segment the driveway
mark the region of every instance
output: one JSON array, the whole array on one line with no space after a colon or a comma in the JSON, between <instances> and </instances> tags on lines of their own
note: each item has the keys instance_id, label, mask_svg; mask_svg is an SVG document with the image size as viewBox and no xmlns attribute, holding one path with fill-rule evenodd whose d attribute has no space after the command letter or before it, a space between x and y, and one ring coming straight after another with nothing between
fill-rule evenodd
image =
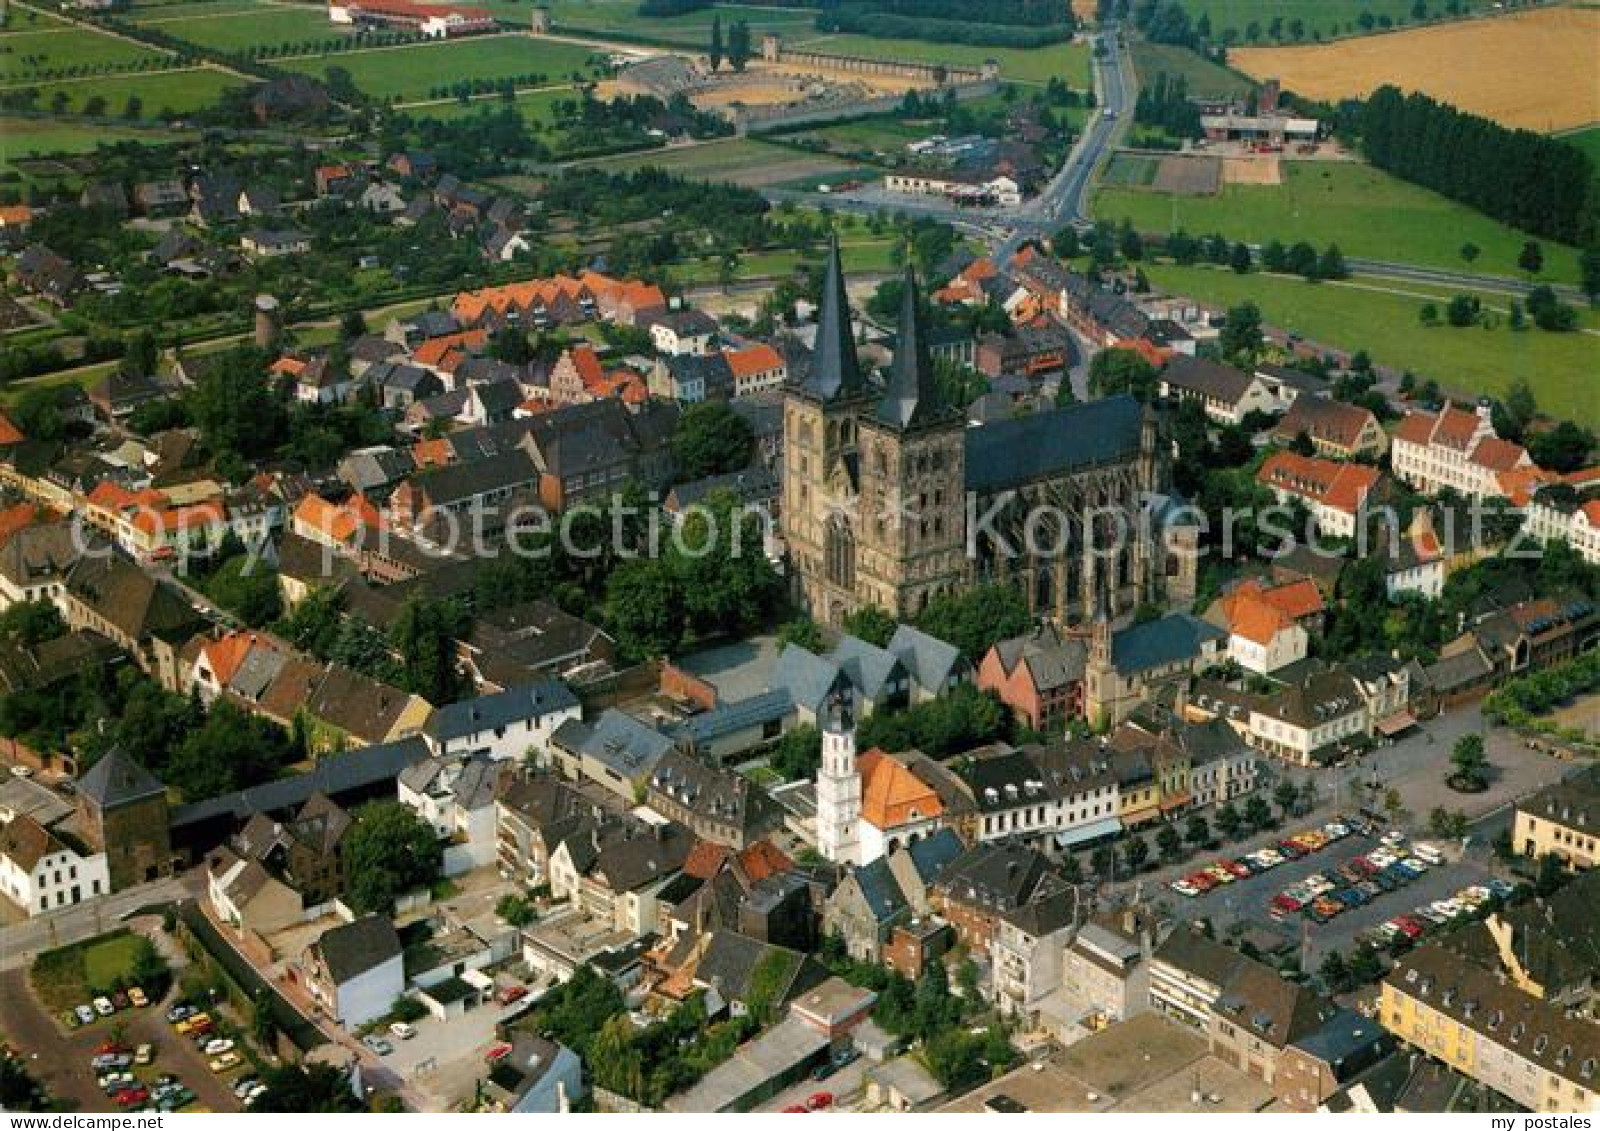
<instances>
[{"instance_id":1,"label":"driveway","mask_svg":"<svg viewBox=\"0 0 1600 1131\"><path fill-rule=\"evenodd\" d=\"M171 1073L197 1094L199 1104L216 1112L239 1112L241 1107L224 1081L208 1069L205 1058L164 1021L166 1003L154 1003L149 1008L127 1010L74 1031L65 1030L36 1000L23 970L13 969L0 973L0 998L6 1005L0 1016L0 1032L27 1057L30 1071L53 1097L71 1102L81 1112L108 1113L121 1111L96 1085L94 1071L88 1066L99 1044L110 1037L115 1022L122 1022L124 1043L134 1047L147 1042L155 1046L156 1056L153 1065L132 1069L141 1082L147 1083L162 1073Z\"/></svg>"}]
</instances>

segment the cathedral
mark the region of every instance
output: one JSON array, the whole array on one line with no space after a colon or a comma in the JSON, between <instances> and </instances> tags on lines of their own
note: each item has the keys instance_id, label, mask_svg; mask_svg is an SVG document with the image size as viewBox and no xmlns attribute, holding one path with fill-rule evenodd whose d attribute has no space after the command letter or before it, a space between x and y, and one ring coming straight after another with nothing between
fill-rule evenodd
<instances>
[{"instance_id":1,"label":"cathedral","mask_svg":"<svg viewBox=\"0 0 1600 1131\"><path fill-rule=\"evenodd\" d=\"M920 319L916 277L907 269L894 358L878 382L868 377L858 358L837 243L830 248L810 369L785 395L781 522L796 596L817 620L836 625L862 606L873 605L902 620L915 617L934 595L978 582L1002 581L1022 587L1035 614L1066 624L1090 620L1100 590L1114 617L1162 594L1170 556L1158 553L1149 517L1166 484L1167 466L1156 414L1130 397L1119 396L969 428L963 407L943 402Z\"/></svg>"}]
</instances>

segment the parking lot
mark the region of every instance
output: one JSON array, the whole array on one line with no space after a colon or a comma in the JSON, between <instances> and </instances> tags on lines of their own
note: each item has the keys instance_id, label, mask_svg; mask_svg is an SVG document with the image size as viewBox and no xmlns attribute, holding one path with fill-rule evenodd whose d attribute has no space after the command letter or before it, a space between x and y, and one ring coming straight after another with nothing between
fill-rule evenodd
<instances>
[{"instance_id":1,"label":"parking lot","mask_svg":"<svg viewBox=\"0 0 1600 1131\"><path fill-rule=\"evenodd\" d=\"M1178 915L1195 919L1208 918L1221 931L1237 926L1271 931L1297 943L1305 939L1308 968L1315 968L1329 949L1349 952L1359 934L1421 905L1448 898L1462 888L1483 883L1491 874L1485 862L1452 851L1443 863L1395 891L1386 892L1321 924L1301 914L1289 914L1279 922L1270 917L1272 897L1316 873L1327 873L1379 847L1377 840L1354 833L1298 860L1290 860L1259 874L1223 885L1196 897L1184 897L1166 888L1162 898ZM1197 857L1191 872L1220 857Z\"/></svg>"},{"instance_id":2,"label":"parking lot","mask_svg":"<svg viewBox=\"0 0 1600 1131\"><path fill-rule=\"evenodd\" d=\"M238 1112L242 1107L230 1092L235 1073L222 1078L210 1071L205 1057L189 1042L178 1037L164 1018L167 1003L154 1003L143 1009L129 1009L68 1032L35 998L23 969L0 973L0 999L6 1003L0 1014L0 1031L28 1059L28 1068L52 1097L73 1102L83 1112L117 1112L116 1104L96 1084L97 1073L89 1066L100 1045L111 1037L114 1025L120 1024L122 1043L131 1047L150 1042L155 1052L153 1064L131 1068L140 1082L147 1085L159 1075L170 1073L197 1095L197 1105L186 1110L208 1109L215 1112Z\"/></svg>"}]
</instances>

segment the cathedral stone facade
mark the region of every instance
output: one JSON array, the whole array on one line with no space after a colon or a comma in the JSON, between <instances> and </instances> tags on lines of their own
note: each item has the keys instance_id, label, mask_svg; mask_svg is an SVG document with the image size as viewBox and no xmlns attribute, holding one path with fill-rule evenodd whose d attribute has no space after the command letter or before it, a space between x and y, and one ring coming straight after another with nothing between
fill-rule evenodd
<instances>
[{"instance_id":1,"label":"cathedral stone facade","mask_svg":"<svg viewBox=\"0 0 1600 1131\"><path fill-rule=\"evenodd\" d=\"M916 281L908 269L894 358L881 384L868 381L857 356L837 246L828 260L813 359L805 379L786 392L781 523L797 596L818 620L834 624L868 604L903 620L913 617L938 593L981 581L1003 580L1023 588L1035 613L1066 623L1090 620L1101 587L1114 617L1162 593L1168 558L1157 554L1149 517L1167 474L1157 418L1130 397L1116 397L968 428L963 409L943 403L919 321Z\"/></svg>"}]
</instances>

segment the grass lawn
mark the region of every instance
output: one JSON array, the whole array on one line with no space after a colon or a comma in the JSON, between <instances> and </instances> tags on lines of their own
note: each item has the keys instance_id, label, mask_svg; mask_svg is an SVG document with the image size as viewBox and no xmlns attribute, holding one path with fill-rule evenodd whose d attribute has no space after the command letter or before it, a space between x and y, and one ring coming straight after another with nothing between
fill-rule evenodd
<instances>
[{"instance_id":1,"label":"grass lawn","mask_svg":"<svg viewBox=\"0 0 1600 1131\"><path fill-rule=\"evenodd\" d=\"M1429 295L1441 293L1437 288L1373 279L1354 279L1344 283L1309 284L1299 280L1256 273L1242 276L1220 269L1148 264L1145 272L1159 287L1223 308L1248 300L1257 303L1268 323L1327 345L1349 350L1365 348L1379 364L1415 371L1420 380L1436 379L1444 389L1469 394L1503 395L1517 377L1528 379L1542 411L1592 427L1600 427L1600 398L1594 395L1594 375L1600 371L1600 337L1587 332L1552 333L1531 329L1514 333L1501 317L1494 328L1420 327L1418 313L1429 298L1383 292L1367 288L1384 288ZM1506 296L1485 296L1487 304L1504 308ZM1590 330L1600 323L1588 313L1580 323Z\"/></svg>"},{"instance_id":2,"label":"grass lawn","mask_svg":"<svg viewBox=\"0 0 1600 1131\"><path fill-rule=\"evenodd\" d=\"M1562 139L1582 150L1587 154L1597 170L1600 170L1600 125L1569 134L1562 135Z\"/></svg>"},{"instance_id":3,"label":"grass lawn","mask_svg":"<svg viewBox=\"0 0 1600 1131\"><path fill-rule=\"evenodd\" d=\"M123 75L76 81L69 80L38 84L40 107L50 106L56 90L64 91L69 97L67 113L81 112L88 100L98 95L104 98L110 115L121 115L129 97L138 97L142 104L141 117L153 120L160 117L165 109L181 115L215 104L224 90L241 85L246 79L206 67L155 74Z\"/></svg>"},{"instance_id":4,"label":"grass lawn","mask_svg":"<svg viewBox=\"0 0 1600 1131\"><path fill-rule=\"evenodd\" d=\"M655 167L690 178L734 183L754 187L833 182L843 179L857 179L877 171L861 169L858 164L822 155L784 148L746 138L721 141L701 145L654 150L584 163L613 172L626 172L646 167Z\"/></svg>"},{"instance_id":5,"label":"grass lawn","mask_svg":"<svg viewBox=\"0 0 1600 1131\"><path fill-rule=\"evenodd\" d=\"M841 241L841 254L846 273L887 273L896 269L893 259L894 240L865 238L857 240L846 238ZM817 254L788 250L742 255L735 272L738 279L786 276L817 260ZM720 261L716 259L689 260L673 266L672 271L676 279L687 285L716 283L720 272Z\"/></svg>"},{"instance_id":6,"label":"grass lawn","mask_svg":"<svg viewBox=\"0 0 1600 1131\"><path fill-rule=\"evenodd\" d=\"M554 108L559 101L576 99L578 95L572 86L553 90L535 89L519 92L512 104L524 121L550 124L556 120ZM407 107L405 112L413 117L446 120L468 119L482 113L497 111L507 104L499 97L493 96L462 103L456 100Z\"/></svg>"},{"instance_id":7,"label":"grass lawn","mask_svg":"<svg viewBox=\"0 0 1600 1131\"><path fill-rule=\"evenodd\" d=\"M277 46L311 41L322 42L346 34L330 25L324 10L279 7L259 8L246 12L223 5L206 5L191 13L186 8L182 14L145 16L139 23L184 41L223 52L237 52L253 46Z\"/></svg>"},{"instance_id":8,"label":"grass lawn","mask_svg":"<svg viewBox=\"0 0 1600 1131\"><path fill-rule=\"evenodd\" d=\"M1072 86L1083 89L1089 87L1090 57L1087 44L1065 43L1036 48L1014 48L935 43L918 40L880 38L857 35L821 35L791 44L795 49L875 59L894 59L931 64L939 63L977 68L988 58L998 60L1003 78L1013 81L1043 84L1053 77L1059 77Z\"/></svg>"},{"instance_id":9,"label":"grass lawn","mask_svg":"<svg viewBox=\"0 0 1600 1131\"><path fill-rule=\"evenodd\" d=\"M1245 95L1253 85L1248 79L1185 48L1139 41L1133 45L1132 54L1135 67L1142 84L1151 84L1159 72L1175 77L1183 77L1190 96L1223 97Z\"/></svg>"},{"instance_id":10,"label":"grass lawn","mask_svg":"<svg viewBox=\"0 0 1600 1131\"><path fill-rule=\"evenodd\" d=\"M67 27L67 23L59 17L33 9L22 9L13 7L10 11L9 19L4 26L0 28L0 38L19 33L52 28Z\"/></svg>"},{"instance_id":11,"label":"grass lawn","mask_svg":"<svg viewBox=\"0 0 1600 1131\"><path fill-rule=\"evenodd\" d=\"M720 17L725 30L732 22L743 19L750 25L753 43L758 50L762 34L772 30L787 38L798 38L813 33L815 12L803 10L731 4L702 9L670 17L640 17L636 0L553 0L549 5L554 23L560 32L592 34L596 36L617 35L701 47L708 44L710 26L714 17ZM486 5L498 19L524 27L529 22L532 5L528 0L491 0Z\"/></svg>"},{"instance_id":12,"label":"grass lawn","mask_svg":"<svg viewBox=\"0 0 1600 1131\"><path fill-rule=\"evenodd\" d=\"M1346 255L1508 276L1519 275L1515 261L1527 236L1428 190L1413 186L1371 167L1349 162L1286 162L1284 184L1276 186L1225 185L1216 196L1178 196L1126 188L1105 188L1095 195L1094 215L1116 222L1128 217L1140 230L1165 232L1181 227L1194 236L1216 232L1251 243L1308 241L1320 247L1335 241ZM1572 249L1545 242L1546 274L1555 281L1577 281L1577 252ZM1470 241L1482 254L1469 266L1458 253Z\"/></svg>"},{"instance_id":13,"label":"grass lawn","mask_svg":"<svg viewBox=\"0 0 1600 1131\"><path fill-rule=\"evenodd\" d=\"M15 85L41 76L62 77L75 69L79 74L92 67L127 68L148 59L167 58L166 53L156 51L122 38L80 27L63 25L30 31L15 31L0 37L0 82Z\"/></svg>"},{"instance_id":14,"label":"grass lawn","mask_svg":"<svg viewBox=\"0 0 1600 1131\"><path fill-rule=\"evenodd\" d=\"M43 952L36 958L30 973L34 988L42 1001L53 1011L62 1011L86 1003L96 994L110 991L119 979L127 979L146 940L123 929L88 941Z\"/></svg>"},{"instance_id":15,"label":"grass lawn","mask_svg":"<svg viewBox=\"0 0 1600 1131\"><path fill-rule=\"evenodd\" d=\"M172 131L110 127L100 124L78 123L67 120L47 120L24 118L0 117L0 169L11 169L17 160L35 155L56 154L79 154L93 151L100 144L129 140L163 144L179 140L184 136Z\"/></svg>"},{"instance_id":16,"label":"grass lawn","mask_svg":"<svg viewBox=\"0 0 1600 1131\"><path fill-rule=\"evenodd\" d=\"M474 38L442 43L376 49L276 61L276 66L322 78L330 66L346 69L357 87L372 98L429 99L433 88L448 86L463 79L495 79L543 74L551 84L569 78L574 71L587 72L595 53L585 46L515 35L488 38Z\"/></svg>"},{"instance_id":17,"label":"grass lawn","mask_svg":"<svg viewBox=\"0 0 1600 1131\"><path fill-rule=\"evenodd\" d=\"M1180 0L1195 22L1204 14L1210 20L1214 35L1220 37L1228 27L1237 30L1239 42L1244 43L1246 30L1253 21L1259 24L1263 42L1269 42L1267 34L1275 17L1283 20L1284 41L1289 42L1288 24L1297 17L1303 22L1307 41L1317 32L1325 39L1338 35L1361 34L1363 30L1357 22L1362 12L1370 12L1375 20L1387 15L1395 26L1410 25L1413 0L1320 0L1315 4L1308 4L1303 0ZM1445 0L1426 0L1430 15L1445 15ZM1462 0L1462 10L1485 6L1481 0Z\"/></svg>"}]
</instances>

